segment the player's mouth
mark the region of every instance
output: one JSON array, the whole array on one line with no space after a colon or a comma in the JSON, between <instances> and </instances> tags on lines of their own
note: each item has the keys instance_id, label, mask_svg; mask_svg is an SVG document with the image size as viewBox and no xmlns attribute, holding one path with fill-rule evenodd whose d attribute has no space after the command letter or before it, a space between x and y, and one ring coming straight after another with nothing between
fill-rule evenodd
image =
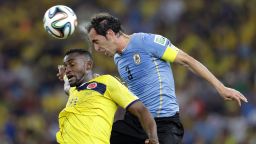
<instances>
[{"instance_id":1,"label":"player's mouth","mask_svg":"<svg viewBox=\"0 0 256 144\"><path fill-rule=\"evenodd\" d=\"M67 75L67 76L69 83L75 80L75 76L71 75Z\"/></svg>"},{"instance_id":2,"label":"player's mouth","mask_svg":"<svg viewBox=\"0 0 256 144\"><path fill-rule=\"evenodd\" d=\"M105 51L105 53L104 54L109 57L110 57L114 56L109 52Z\"/></svg>"}]
</instances>

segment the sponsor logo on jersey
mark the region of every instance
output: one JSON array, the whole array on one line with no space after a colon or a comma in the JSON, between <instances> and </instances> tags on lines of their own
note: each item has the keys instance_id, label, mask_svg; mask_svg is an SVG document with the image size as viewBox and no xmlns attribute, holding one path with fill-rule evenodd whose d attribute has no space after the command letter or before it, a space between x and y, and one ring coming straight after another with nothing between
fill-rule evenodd
<instances>
[{"instance_id":1,"label":"sponsor logo on jersey","mask_svg":"<svg viewBox=\"0 0 256 144\"><path fill-rule=\"evenodd\" d=\"M167 41L168 40L164 37L160 35L156 35L154 39L154 42L161 45L165 46Z\"/></svg>"},{"instance_id":2,"label":"sponsor logo on jersey","mask_svg":"<svg viewBox=\"0 0 256 144\"><path fill-rule=\"evenodd\" d=\"M141 59L139 54L137 53L133 55L133 57L135 64L140 64L141 63Z\"/></svg>"},{"instance_id":3,"label":"sponsor logo on jersey","mask_svg":"<svg viewBox=\"0 0 256 144\"><path fill-rule=\"evenodd\" d=\"M93 82L86 83L78 87L77 88L78 91L85 90L93 90L98 92L103 95L105 93L106 89L106 85L102 83L97 83L99 82L91 81Z\"/></svg>"},{"instance_id":4,"label":"sponsor logo on jersey","mask_svg":"<svg viewBox=\"0 0 256 144\"><path fill-rule=\"evenodd\" d=\"M97 87L97 83L93 82L95 83L91 83L87 85L87 89L93 89Z\"/></svg>"}]
</instances>

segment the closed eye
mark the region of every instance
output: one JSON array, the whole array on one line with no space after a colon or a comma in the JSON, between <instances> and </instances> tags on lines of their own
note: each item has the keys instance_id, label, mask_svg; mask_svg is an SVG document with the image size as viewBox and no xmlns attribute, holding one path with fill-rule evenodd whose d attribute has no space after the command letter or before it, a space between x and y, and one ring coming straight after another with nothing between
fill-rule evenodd
<instances>
[{"instance_id":1,"label":"closed eye","mask_svg":"<svg viewBox=\"0 0 256 144\"><path fill-rule=\"evenodd\" d=\"M98 40L92 40L93 45L94 44L98 44Z\"/></svg>"}]
</instances>

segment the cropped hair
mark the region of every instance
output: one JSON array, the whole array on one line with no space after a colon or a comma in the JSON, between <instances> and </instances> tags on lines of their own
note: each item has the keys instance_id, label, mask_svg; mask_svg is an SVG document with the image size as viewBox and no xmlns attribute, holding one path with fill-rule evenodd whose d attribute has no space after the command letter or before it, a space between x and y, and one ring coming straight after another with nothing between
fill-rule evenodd
<instances>
[{"instance_id":1,"label":"cropped hair","mask_svg":"<svg viewBox=\"0 0 256 144\"><path fill-rule=\"evenodd\" d=\"M104 36L106 36L107 30L111 29L111 30L117 34L118 33L122 31L122 28L121 23L119 19L107 13L99 13L95 15L91 18L91 21L87 27L87 31L89 32L93 27L96 30L97 34Z\"/></svg>"},{"instance_id":2,"label":"cropped hair","mask_svg":"<svg viewBox=\"0 0 256 144\"><path fill-rule=\"evenodd\" d=\"M85 56L86 57L87 57L92 60L93 60L92 56L90 52L84 49L80 48L71 48L73 49L69 49L69 50L65 52L65 56L69 55L70 54L77 53Z\"/></svg>"}]
</instances>

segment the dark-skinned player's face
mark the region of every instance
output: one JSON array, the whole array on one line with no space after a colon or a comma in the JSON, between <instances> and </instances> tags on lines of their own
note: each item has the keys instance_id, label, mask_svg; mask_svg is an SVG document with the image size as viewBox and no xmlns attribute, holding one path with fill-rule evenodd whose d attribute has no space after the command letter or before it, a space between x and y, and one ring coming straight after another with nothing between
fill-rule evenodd
<instances>
[{"instance_id":1,"label":"dark-skinned player's face","mask_svg":"<svg viewBox=\"0 0 256 144\"><path fill-rule=\"evenodd\" d=\"M68 79L69 83L71 87L78 86L85 82L85 77L86 77L89 70L91 70L91 62L89 62L89 59L84 56L80 54L75 53L71 53L71 54L65 56L64 59L65 73Z\"/></svg>"}]
</instances>

